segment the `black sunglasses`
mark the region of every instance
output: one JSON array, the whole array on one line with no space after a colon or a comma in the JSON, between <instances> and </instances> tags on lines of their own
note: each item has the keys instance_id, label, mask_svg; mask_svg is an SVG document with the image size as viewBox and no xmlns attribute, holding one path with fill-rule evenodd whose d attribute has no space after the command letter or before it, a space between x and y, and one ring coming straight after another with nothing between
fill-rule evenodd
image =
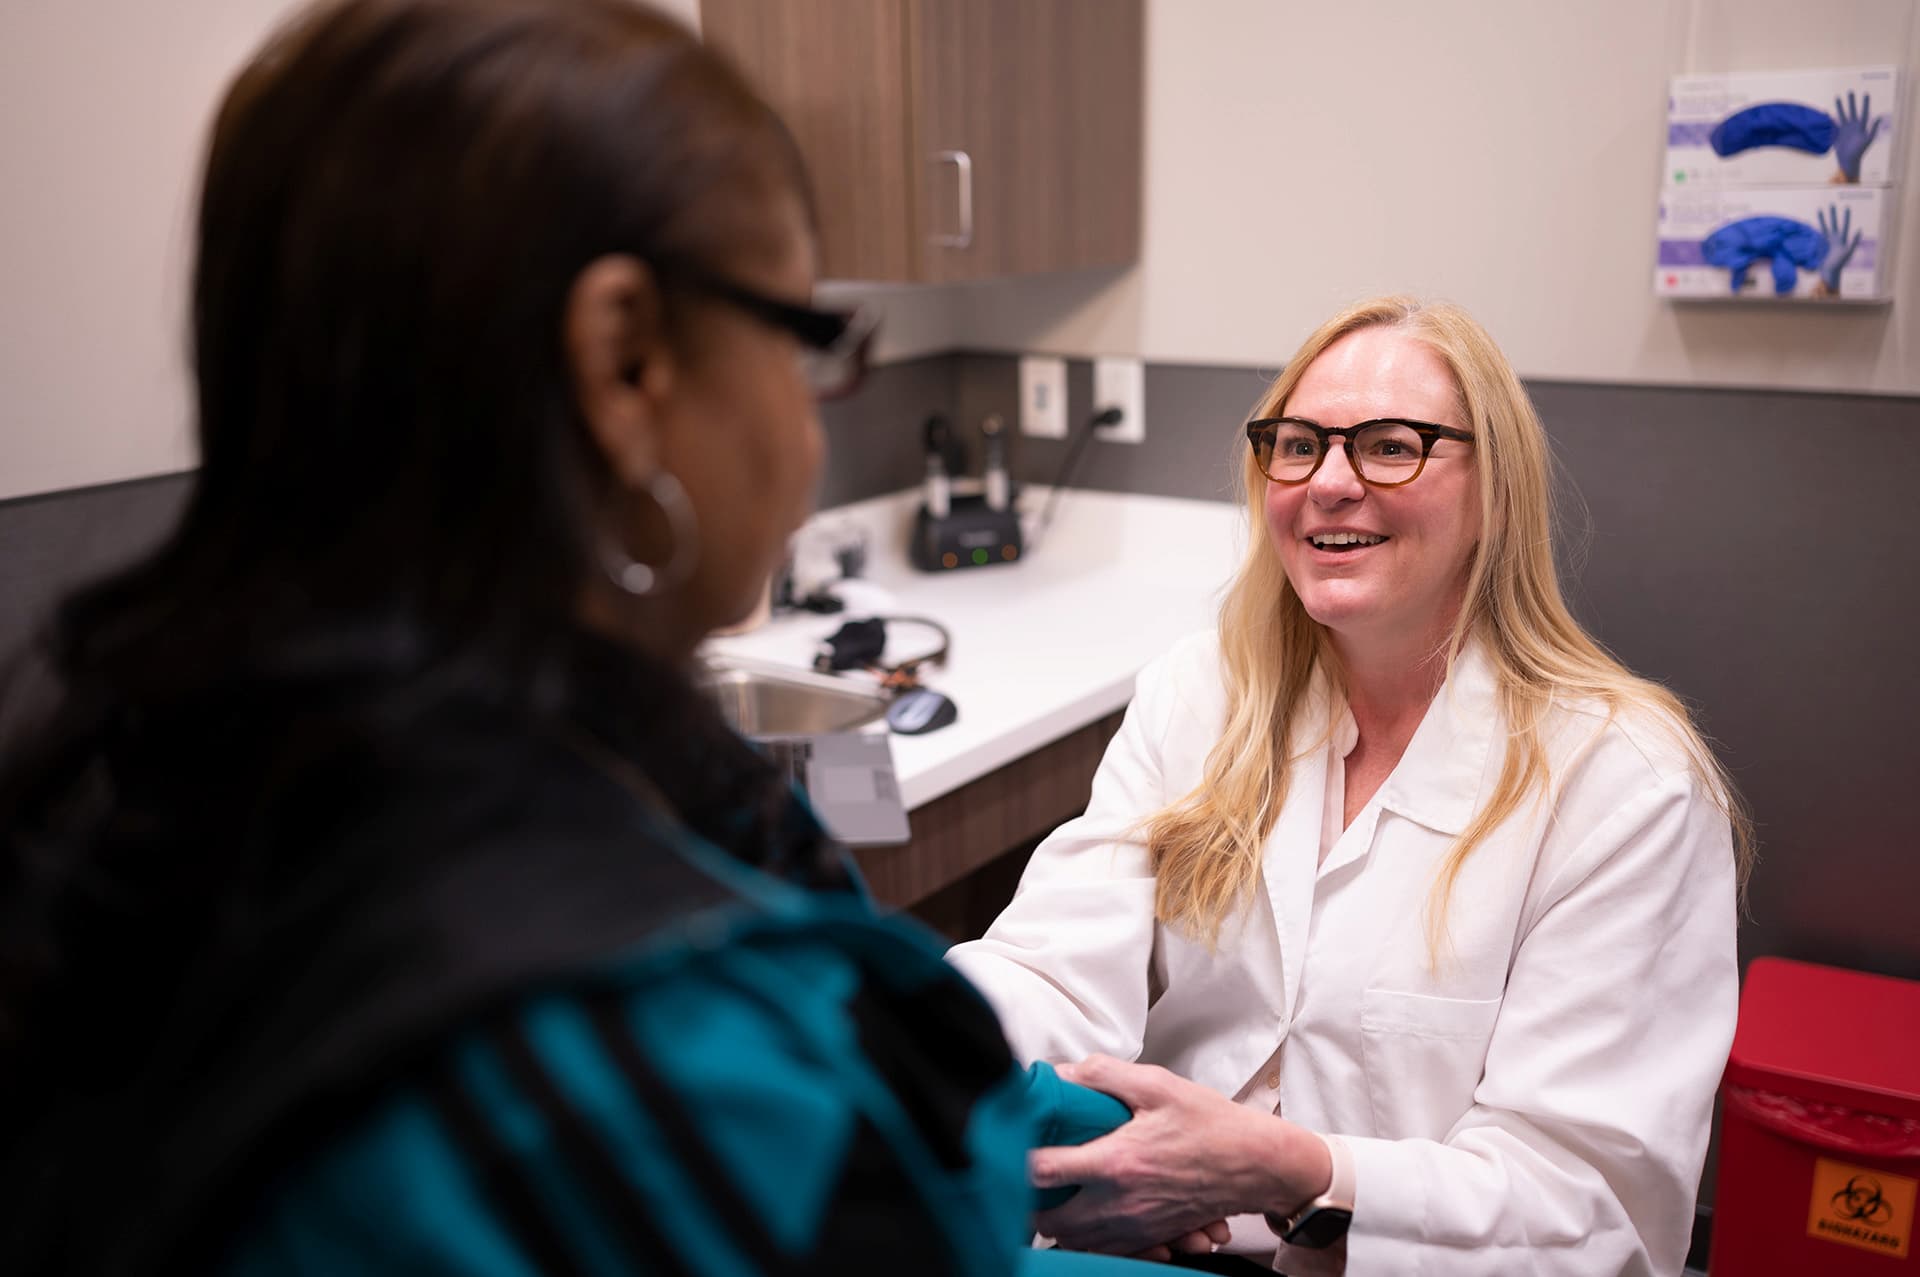
<instances>
[{"instance_id":1,"label":"black sunglasses","mask_svg":"<svg viewBox=\"0 0 1920 1277\"><path fill-rule=\"evenodd\" d=\"M729 304L790 335L802 345L801 367L817 399L843 398L858 389L868 370L872 343L878 327L878 314L864 307L847 310L830 310L776 299L695 267L662 267L662 274L671 282Z\"/></svg>"}]
</instances>

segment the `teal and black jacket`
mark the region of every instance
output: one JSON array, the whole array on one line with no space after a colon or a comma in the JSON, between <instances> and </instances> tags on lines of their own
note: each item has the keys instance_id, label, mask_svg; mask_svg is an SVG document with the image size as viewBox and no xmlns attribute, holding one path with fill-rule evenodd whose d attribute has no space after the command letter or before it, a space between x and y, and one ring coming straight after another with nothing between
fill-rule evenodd
<instances>
[{"instance_id":1,"label":"teal and black jacket","mask_svg":"<svg viewBox=\"0 0 1920 1277\"><path fill-rule=\"evenodd\" d=\"M475 1274L773 1273L795 1271L1010 1272L1027 1235L1023 1156L1032 1132L1020 1076L971 1039L982 1011L919 936L847 909L799 901L761 911L722 909L699 915L621 959L505 1009L461 1032L437 1058L379 1102L356 1128L285 1178L254 1213L223 1271L243 1275L437 1272Z\"/></svg>"},{"instance_id":2,"label":"teal and black jacket","mask_svg":"<svg viewBox=\"0 0 1920 1277\"><path fill-rule=\"evenodd\" d=\"M151 715L118 729L111 746L117 813L102 834L98 893L73 908L74 971L36 1052L14 1070L0 1150L0 1271L13 1274L550 1274L852 1272L1001 1273L1022 1265L1032 1203L1023 1168L1037 1118L989 1009L915 926L875 915L838 849L746 743L707 725L661 745L661 723L705 723L674 689L641 688L613 653L604 653L551 714L474 696L367 695L355 685L237 687L175 721Z\"/></svg>"}]
</instances>

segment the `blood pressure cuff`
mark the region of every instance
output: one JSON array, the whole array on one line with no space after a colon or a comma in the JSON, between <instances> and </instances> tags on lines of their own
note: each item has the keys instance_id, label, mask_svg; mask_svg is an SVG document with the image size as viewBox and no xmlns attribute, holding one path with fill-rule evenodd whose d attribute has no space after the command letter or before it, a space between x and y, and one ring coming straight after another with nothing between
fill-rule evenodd
<instances>
[{"instance_id":1,"label":"blood pressure cuff","mask_svg":"<svg viewBox=\"0 0 1920 1277\"><path fill-rule=\"evenodd\" d=\"M1038 1119L1035 1147L1057 1147L1083 1144L1113 1131L1132 1118L1132 1111L1116 1097L1061 1079L1050 1064L1040 1062L1029 1066L1026 1082L1029 1111ZM1036 1190L1035 1210L1047 1210L1065 1203L1079 1190L1075 1185Z\"/></svg>"},{"instance_id":2,"label":"blood pressure cuff","mask_svg":"<svg viewBox=\"0 0 1920 1277\"><path fill-rule=\"evenodd\" d=\"M1701 243L1702 258L1709 264L1730 269L1732 292L1739 293L1745 282L1745 271L1755 260L1770 259L1776 294L1785 296L1793 291L1797 278L1797 268L1818 270L1828 252L1828 238L1815 228L1797 220L1774 216L1744 218L1715 229Z\"/></svg>"},{"instance_id":3,"label":"blood pressure cuff","mask_svg":"<svg viewBox=\"0 0 1920 1277\"><path fill-rule=\"evenodd\" d=\"M1776 102L1756 105L1737 112L1716 126L1708 139L1715 154L1724 158L1753 148L1775 146L1801 150L1813 155L1825 154L1833 144L1836 127L1834 121L1826 112L1797 103Z\"/></svg>"}]
</instances>

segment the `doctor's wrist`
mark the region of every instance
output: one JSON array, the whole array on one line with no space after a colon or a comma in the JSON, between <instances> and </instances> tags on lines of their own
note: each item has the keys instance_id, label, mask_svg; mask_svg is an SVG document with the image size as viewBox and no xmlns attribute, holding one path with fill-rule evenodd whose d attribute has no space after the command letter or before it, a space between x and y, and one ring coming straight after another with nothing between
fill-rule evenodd
<instances>
[{"instance_id":1,"label":"doctor's wrist","mask_svg":"<svg viewBox=\"0 0 1920 1277\"><path fill-rule=\"evenodd\" d=\"M1291 1246L1318 1249L1332 1246L1345 1237L1353 1214L1355 1177L1351 1153L1341 1137L1314 1134L1313 1138L1323 1147L1330 1169L1325 1187L1287 1210L1268 1210L1263 1213L1270 1229Z\"/></svg>"},{"instance_id":2,"label":"doctor's wrist","mask_svg":"<svg viewBox=\"0 0 1920 1277\"><path fill-rule=\"evenodd\" d=\"M1334 1178L1333 1158L1327 1142L1315 1132L1280 1118L1272 1118L1275 1129L1261 1141L1258 1181L1248 1199L1238 1204L1241 1211L1286 1216L1330 1189Z\"/></svg>"}]
</instances>

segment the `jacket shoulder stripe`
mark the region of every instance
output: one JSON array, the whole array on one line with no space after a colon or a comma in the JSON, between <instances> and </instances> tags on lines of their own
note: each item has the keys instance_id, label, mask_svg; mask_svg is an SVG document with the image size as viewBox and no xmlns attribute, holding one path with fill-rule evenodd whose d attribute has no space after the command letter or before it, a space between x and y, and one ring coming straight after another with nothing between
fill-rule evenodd
<instances>
[{"instance_id":1,"label":"jacket shoulder stripe","mask_svg":"<svg viewBox=\"0 0 1920 1277\"><path fill-rule=\"evenodd\" d=\"M543 1117L561 1157L576 1175L595 1212L630 1256L637 1271L663 1270L690 1274L683 1257L657 1230L648 1206L598 1134L565 1097L527 1039L523 1026L515 1019L495 1028L487 1035L512 1083Z\"/></svg>"},{"instance_id":2,"label":"jacket shoulder stripe","mask_svg":"<svg viewBox=\"0 0 1920 1277\"><path fill-rule=\"evenodd\" d=\"M557 1277L588 1277L585 1270L568 1247L556 1225L542 1205L524 1167L500 1139L480 1109L448 1065L433 1071L424 1081L423 1098L478 1179L483 1198L539 1272Z\"/></svg>"},{"instance_id":3,"label":"jacket shoulder stripe","mask_svg":"<svg viewBox=\"0 0 1920 1277\"><path fill-rule=\"evenodd\" d=\"M657 1124L683 1170L691 1177L702 1196L734 1231L730 1238L762 1272L777 1272L790 1265L760 1221L757 1209L747 1200L686 1113L669 1085L640 1049L623 1014L625 1002L616 995L596 997L587 1004L588 1017L597 1041L631 1087L635 1099Z\"/></svg>"}]
</instances>

